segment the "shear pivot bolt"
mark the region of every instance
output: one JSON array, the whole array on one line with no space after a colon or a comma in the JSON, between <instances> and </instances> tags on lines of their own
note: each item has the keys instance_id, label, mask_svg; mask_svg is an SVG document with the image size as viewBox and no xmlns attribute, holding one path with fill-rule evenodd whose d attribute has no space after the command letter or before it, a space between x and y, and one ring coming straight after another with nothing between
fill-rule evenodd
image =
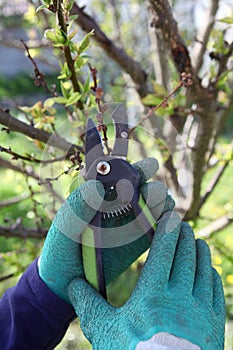
<instances>
[{"instance_id":1,"label":"shear pivot bolt","mask_svg":"<svg viewBox=\"0 0 233 350\"><path fill-rule=\"evenodd\" d=\"M125 139L128 137L128 133L126 131L122 131L121 133L121 137Z\"/></svg>"},{"instance_id":2,"label":"shear pivot bolt","mask_svg":"<svg viewBox=\"0 0 233 350\"><path fill-rule=\"evenodd\" d=\"M105 161L102 161L98 163L96 167L97 172L102 175L107 175L110 171L110 165L109 163Z\"/></svg>"}]
</instances>

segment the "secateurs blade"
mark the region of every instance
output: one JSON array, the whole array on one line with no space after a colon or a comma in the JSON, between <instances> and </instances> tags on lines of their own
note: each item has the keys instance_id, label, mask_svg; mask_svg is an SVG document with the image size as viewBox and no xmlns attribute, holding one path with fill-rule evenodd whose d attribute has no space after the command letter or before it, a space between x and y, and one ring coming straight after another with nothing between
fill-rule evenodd
<instances>
[{"instance_id":1,"label":"secateurs blade","mask_svg":"<svg viewBox=\"0 0 233 350\"><path fill-rule=\"evenodd\" d=\"M126 159L128 151L128 145L129 137L127 117L123 106L121 104L112 115L115 129L115 141L111 155L105 155L103 149L101 138L99 133L93 121L88 119L86 131L85 152L86 173L85 176L86 180L94 179L102 182L105 192L104 204L98 210L87 230L84 231L82 239L83 262L86 279L107 299L102 251L101 232L101 224L102 220L110 220L114 217L124 215L130 212L134 214L135 218L138 222L144 232L152 239L154 232L154 223L148 210L145 210L145 203L143 203L144 210L142 210L139 187L140 187L140 174Z\"/></svg>"}]
</instances>

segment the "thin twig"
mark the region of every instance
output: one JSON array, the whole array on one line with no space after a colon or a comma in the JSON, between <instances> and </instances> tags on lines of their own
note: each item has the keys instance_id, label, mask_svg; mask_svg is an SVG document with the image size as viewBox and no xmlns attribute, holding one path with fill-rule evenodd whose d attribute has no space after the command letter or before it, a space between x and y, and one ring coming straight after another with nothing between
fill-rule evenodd
<instances>
[{"instance_id":1,"label":"thin twig","mask_svg":"<svg viewBox=\"0 0 233 350\"><path fill-rule=\"evenodd\" d=\"M0 282L6 281L7 280L13 277L14 277L14 275L16 274L12 273L10 274L9 274L5 276L0 277Z\"/></svg>"},{"instance_id":2,"label":"thin twig","mask_svg":"<svg viewBox=\"0 0 233 350\"><path fill-rule=\"evenodd\" d=\"M219 182L225 171L230 163L231 160L228 160L224 162L224 164L219 167L213 177L210 181L205 193L201 198L200 200L199 207L199 211L203 205L204 205L208 198L215 188Z\"/></svg>"},{"instance_id":3,"label":"thin twig","mask_svg":"<svg viewBox=\"0 0 233 350\"><path fill-rule=\"evenodd\" d=\"M9 237L33 238L44 238L46 235L48 231L48 229L41 228L38 232L38 229L36 228L25 228L21 226L15 227L0 226L0 236Z\"/></svg>"},{"instance_id":4,"label":"thin twig","mask_svg":"<svg viewBox=\"0 0 233 350\"><path fill-rule=\"evenodd\" d=\"M77 165L73 163L67 170L65 170L58 175L59 176L45 178L43 181L42 179L37 183L40 185L42 185L50 183L53 181L58 181L61 176L66 175Z\"/></svg>"},{"instance_id":5,"label":"thin twig","mask_svg":"<svg viewBox=\"0 0 233 350\"><path fill-rule=\"evenodd\" d=\"M35 139L52 146L66 151L67 157L68 157L78 151L81 153L84 153L83 148L76 145L70 143L64 139L54 134L49 133L44 130L36 128L31 125L29 125L22 121L12 116L9 112L4 110L5 109L0 108L0 124L6 126L11 131L15 131L30 137L30 138Z\"/></svg>"},{"instance_id":6,"label":"thin twig","mask_svg":"<svg viewBox=\"0 0 233 350\"><path fill-rule=\"evenodd\" d=\"M27 55L32 64L33 64L34 68L34 72L35 76L34 81L36 86L42 86L44 87L46 92L49 93L51 93L50 89L47 84L46 79L45 81L44 75L39 69L37 64L30 54L29 49L29 48L23 39L21 39L21 41L24 46L27 53Z\"/></svg>"},{"instance_id":7,"label":"thin twig","mask_svg":"<svg viewBox=\"0 0 233 350\"><path fill-rule=\"evenodd\" d=\"M213 234L222 230L232 223L233 221L233 217L231 216L225 215L212 222L210 224L196 232L197 237L208 238L213 235Z\"/></svg>"},{"instance_id":8,"label":"thin twig","mask_svg":"<svg viewBox=\"0 0 233 350\"><path fill-rule=\"evenodd\" d=\"M142 69L141 65L137 62L130 56L129 56L125 50L115 45L114 41L110 40L102 30L93 17L84 12L84 7L79 7L75 2L71 11L71 15L78 15L77 24L79 26L87 33L94 29L94 40L104 49L108 56L118 63L120 67L130 75L136 86L137 91L141 97L145 97L150 92L147 82L147 76L146 72Z\"/></svg>"},{"instance_id":9,"label":"thin twig","mask_svg":"<svg viewBox=\"0 0 233 350\"><path fill-rule=\"evenodd\" d=\"M43 218L38 215L38 205L42 205L35 199L36 192L33 189L31 184L30 183L29 176L26 174L25 178L28 189L30 193L30 196L32 204L32 212L34 213L36 228L37 226L38 231L40 231L41 225L43 222ZM23 168L25 169L26 167L24 161L23 164Z\"/></svg>"},{"instance_id":10,"label":"thin twig","mask_svg":"<svg viewBox=\"0 0 233 350\"><path fill-rule=\"evenodd\" d=\"M133 127L129 130L129 135L139 126L147 119L151 117L155 111L162 107L165 108L168 106L168 101L180 88L184 86L187 87L191 86L192 82L190 74L182 73L181 75L182 79L176 87L166 96L163 99L158 105L151 107L145 116Z\"/></svg>"},{"instance_id":11,"label":"thin twig","mask_svg":"<svg viewBox=\"0 0 233 350\"><path fill-rule=\"evenodd\" d=\"M210 4L208 8L208 13L205 14L205 21L202 26L201 25L199 31L197 34L196 42L192 53L192 57L195 73L197 74L202 66L204 57L209 40L211 33L215 23L215 17L219 7L219 0L211 0Z\"/></svg>"},{"instance_id":12,"label":"thin twig","mask_svg":"<svg viewBox=\"0 0 233 350\"><path fill-rule=\"evenodd\" d=\"M26 161L33 162L41 164L46 164L53 163L67 159L66 158L66 156L62 156L57 158L45 160L43 160L36 158L33 156L29 155L27 156L21 155L13 151L12 151L11 147L7 148L0 146L0 152L3 152L12 155L12 159L16 159L14 160L20 159Z\"/></svg>"},{"instance_id":13,"label":"thin twig","mask_svg":"<svg viewBox=\"0 0 233 350\"><path fill-rule=\"evenodd\" d=\"M218 60L219 64L218 67L218 71L216 76L214 80L215 87L217 84L223 73L225 74L227 71L226 66L227 68L227 64L230 58L232 58L233 50L233 42L229 45L228 46L228 51L224 54L222 54ZM230 71L232 71L231 69Z\"/></svg>"},{"instance_id":14,"label":"thin twig","mask_svg":"<svg viewBox=\"0 0 233 350\"><path fill-rule=\"evenodd\" d=\"M30 177L38 181L38 182L41 181L43 182L47 192L51 193L53 195L54 201L55 199L60 203L62 203L64 199L54 190L51 183L44 183L44 180L32 170L30 171L25 170L27 169L22 169L22 168L4 159L0 158L0 166L20 173L24 175L25 177L25 174Z\"/></svg>"},{"instance_id":15,"label":"thin twig","mask_svg":"<svg viewBox=\"0 0 233 350\"><path fill-rule=\"evenodd\" d=\"M110 154L111 150L108 143L107 130L107 126L104 122L103 118L103 114L106 110L106 106L103 106L102 101L103 96L104 92L102 88L100 86L99 87L97 82L98 80L97 76L98 72L96 68L91 66L90 62L89 65L89 69L90 69L94 85L90 88L94 93L96 97L95 101L96 101L98 108L98 114L96 115L97 123L98 121L98 125L97 127L98 131L103 133L103 139L102 137L103 142L108 154Z\"/></svg>"},{"instance_id":16,"label":"thin twig","mask_svg":"<svg viewBox=\"0 0 233 350\"><path fill-rule=\"evenodd\" d=\"M80 87L78 81L75 69L74 60L72 57L71 51L69 46L65 44L63 48L64 52L65 58L69 69L71 73L70 80L71 80L74 92L78 92L81 93ZM66 37L67 35L67 25L66 21L64 17L62 2L62 0L55 0L57 1L53 1L53 5L56 12L58 21L61 31L61 33L62 31ZM77 101L77 105L82 111L84 108L83 104L81 100Z\"/></svg>"},{"instance_id":17,"label":"thin twig","mask_svg":"<svg viewBox=\"0 0 233 350\"><path fill-rule=\"evenodd\" d=\"M12 205L20 202L24 200L29 198L31 196L28 194L23 194L23 195L12 197L14 198L10 198L6 200L1 201L0 204L0 208L4 208L4 207Z\"/></svg>"}]
</instances>

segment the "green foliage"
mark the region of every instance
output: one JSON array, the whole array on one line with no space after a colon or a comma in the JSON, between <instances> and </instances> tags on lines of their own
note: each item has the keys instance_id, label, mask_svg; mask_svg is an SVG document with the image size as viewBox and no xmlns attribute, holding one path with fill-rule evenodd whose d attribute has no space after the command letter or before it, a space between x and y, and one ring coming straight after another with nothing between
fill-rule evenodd
<instances>
[{"instance_id":1,"label":"green foliage","mask_svg":"<svg viewBox=\"0 0 233 350\"><path fill-rule=\"evenodd\" d=\"M32 76L27 73L21 73L15 76L10 77L3 75L0 76L0 101L7 99L11 99L21 97L28 98L34 95L36 100L38 93L38 88L33 81ZM48 86L52 86L52 85L56 84L56 77L57 77L56 73L49 73L45 75ZM59 91L59 85L57 84L58 93ZM45 94L42 90L41 92L42 95Z\"/></svg>"},{"instance_id":2,"label":"green foliage","mask_svg":"<svg viewBox=\"0 0 233 350\"><path fill-rule=\"evenodd\" d=\"M227 17L223 18L217 21L228 24L233 24L233 17Z\"/></svg>"},{"instance_id":3,"label":"green foliage","mask_svg":"<svg viewBox=\"0 0 233 350\"><path fill-rule=\"evenodd\" d=\"M38 94L38 86L46 87L45 91L40 87L42 100L36 100L32 106L19 106L21 113L17 111L16 116L20 119L28 119L34 127L53 133L60 116L61 110L69 115L73 113L81 119L75 123L84 126L85 122L77 104L81 101L82 109L95 102L91 95L89 74L83 75L84 70L87 74L88 66L87 51L90 47L93 31L83 36L77 42L77 27L74 23L76 16L70 16L69 12L72 7L72 1L63 1L63 12L65 27L58 21L55 26L55 17L60 18L56 12L48 10L52 5L52 1L46 0L37 9L37 15L34 7L30 4L29 9L24 18L28 25L37 24L43 33L43 21L38 21L42 11L46 11L47 20L45 25L52 24L45 32L45 37L50 40L54 48L54 53L60 65L60 72L46 75L45 80L42 74L36 77L39 81L36 87L31 77L24 75L15 76L6 86L4 77L0 77L0 99L22 97ZM1 200L10 199L24 193L28 193L28 198L20 200L14 204L5 206L0 212L0 225L6 225L10 226L21 225L27 228L34 227L49 227L49 220L43 207L43 200L41 196L41 188L37 180L15 172L11 169L1 170L2 185ZM12 272L17 277L24 271L26 267L39 253L42 244L40 240L15 238L7 239L0 236L0 258L1 262L0 277ZM1 146L10 147L14 151L19 151L21 156L31 157L40 159L45 146L38 140L33 141L23 137L2 131ZM39 166L15 159L15 164L28 171L39 172ZM37 64L35 55L40 54L40 50L33 51L32 60L35 69ZM1 292L10 285L8 281L2 284ZM10 160L8 155L4 155L5 160ZM77 80L82 76L82 82ZM12 279L13 284L16 279Z\"/></svg>"},{"instance_id":4,"label":"green foliage","mask_svg":"<svg viewBox=\"0 0 233 350\"><path fill-rule=\"evenodd\" d=\"M74 1L63 0L62 5L64 25L59 19L52 0L44 0L36 10L32 2L23 18L2 18L2 25L9 27L15 23L24 24L29 31L32 29L40 32L40 38L46 38L53 50L53 64L58 67L54 73L45 75L46 89L42 78L39 88L35 85L31 76L21 75L10 79L0 76L0 100L13 99L24 96L24 106L20 106L20 112L10 111L19 119L40 129L63 136L77 145L83 146L83 133L87 115L86 111L90 112L90 107L96 107L95 94L92 89L93 84L88 63L98 67L98 76L104 88L106 101L125 101L127 96L128 101L135 103L135 94L129 93L132 83L125 76L117 64L112 60L96 45L92 45L93 31L85 34L78 28L78 17L69 14ZM169 92L157 81L154 72L148 36L147 10L143 1L111 2L93 0L88 5L95 15L96 21L100 23L103 31L112 39L114 44L126 50L147 71L151 92L141 101L148 106L158 105ZM48 191L42 200L43 191L36 180L25 176L10 169L5 170L1 169L1 201L26 193L29 197L17 203L0 209L0 225L10 225L21 224L27 228L39 226L49 228L50 221L45 210L46 200L51 204L51 218L55 211L57 204ZM67 195L83 181L76 175L81 167L79 162L83 155L75 155L73 162L67 159L53 166L52 161L61 155L52 147L46 148L43 143L12 132L2 130L0 144L24 155L44 160L47 156L51 162L40 168L36 163L14 159L8 154L1 154L3 158L18 166L37 172L45 171L45 178L53 178L47 183L60 194ZM42 240L0 237L0 277L12 272L16 276L0 284L0 292L14 284L26 267L40 252ZM211 64L204 66L202 75L210 79L209 83L216 91L216 100L221 114L230 101L232 90L231 72L224 70L218 77L219 59L228 53L229 45L224 39L225 30L220 30L216 26L211 33L207 53L212 53ZM214 265L222 276L227 298L227 311L229 317L233 318L233 275L232 270L233 242L232 235L233 223L226 228L208 237L212 253ZM224 215L231 216L233 211L233 184L232 176L233 166L232 162L214 191L201 210L200 217L192 224L197 232L217 218ZM143 262L144 257L109 286L108 290L111 302L115 305L122 305L127 299L135 284ZM218 161L218 165L232 157L232 147L225 134L232 136L233 114L231 110L228 116L223 136L214 152L214 158ZM167 160L170 155L163 140L151 138L136 129L135 134L147 150L157 157L161 163ZM158 113L165 121L178 110L181 116L188 114L185 93L181 90L169 101L169 105L159 109ZM76 334L77 323L71 326L70 334L57 349L90 349L81 333ZM177 85L180 77L170 59L168 65L171 88ZM203 195L218 166L206 171L202 189ZM46 58L41 48L28 49L40 67L38 58ZM188 25L182 32L185 41L191 46L193 35ZM232 25L232 18L227 16L218 21L227 28ZM132 156L131 160L137 160L141 149L137 146L131 150ZM33 95L33 102L28 105L26 99ZM64 128L57 128L64 121L68 121ZM113 132L109 126L108 133L111 139ZM29 190L33 188L33 196Z\"/></svg>"}]
</instances>

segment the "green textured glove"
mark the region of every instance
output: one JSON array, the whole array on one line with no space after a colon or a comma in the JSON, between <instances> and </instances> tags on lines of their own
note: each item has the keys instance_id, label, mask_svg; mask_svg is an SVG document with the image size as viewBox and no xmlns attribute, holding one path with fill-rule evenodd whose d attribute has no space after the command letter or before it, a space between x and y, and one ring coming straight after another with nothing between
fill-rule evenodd
<instances>
[{"instance_id":1,"label":"green textured glove","mask_svg":"<svg viewBox=\"0 0 233 350\"><path fill-rule=\"evenodd\" d=\"M195 241L192 229L187 223L181 223L177 214L166 213L159 221L148 257L135 289L128 301L121 308L115 308L105 300L89 285L81 277L72 281L68 289L71 301L81 322L81 326L86 336L92 344L94 350L133 350L140 341L147 340L159 332L166 332L185 339L201 347L202 350L224 350L224 342L225 308L223 291L220 277L211 265L210 251L206 243L200 240Z\"/></svg>"},{"instance_id":2,"label":"green textured glove","mask_svg":"<svg viewBox=\"0 0 233 350\"><path fill-rule=\"evenodd\" d=\"M49 230L42 252L39 263L39 275L51 290L66 302L70 303L67 293L67 289L68 285L75 277L84 276L82 261L82 255L80 241L80 235L88 224L92 219L103 200L105 192L101 183L94 180L90 180L78 187L68 198L59 210ZM120 225L124 226L128 222L134 222L131 226L131 232L126 233L139 238L126 245L113 248L104 249L104 263L107 284L118 276L149 247L150 243L147 237L143 233L131 214L122 218ZM141 180L142 184L141 189L143 195L152 209L154 214L157 218L161 215L162 211L172 210L174 206L174 202L168 194L165 186L159 182L144 183L158 170L158 162L154 159L149 158L135 164L135 166L141 174ZM119 219L116 224L115 218L111 218L105 227L114 228L117 224L119 227Z\"/></svg>"}]
</instances>

